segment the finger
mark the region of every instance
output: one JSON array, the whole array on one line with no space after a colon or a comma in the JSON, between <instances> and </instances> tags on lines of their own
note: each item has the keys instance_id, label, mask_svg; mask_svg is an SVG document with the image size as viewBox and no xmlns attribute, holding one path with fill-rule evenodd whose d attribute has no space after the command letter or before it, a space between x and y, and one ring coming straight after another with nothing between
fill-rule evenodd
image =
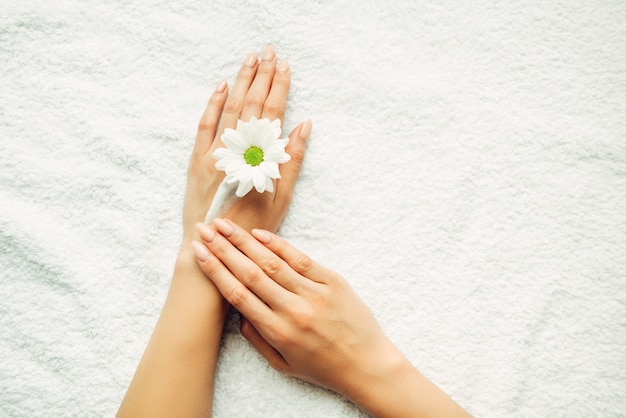
<instances>
[{"instance_id":1,"label":"finger","mask_svg":"<svg viewBox=\"0 0 626 418\"><path fill-rule=\"evenodd\" d=\"M291 200L296 181L298 178L306 150L306 144L312 129L312 124L310 120L306 120L293 130L289 136L289 142L285 150L291 157L290 161L281 165L280 170L281 177L276 182L276 190L274 197L274 202L281 202L287 206Z\"/></svg>"},{"instance_id":2,"label":"finger","mask_svg":"<svg viewBox=\"0 0 626 418\"><path fill-rule=\"evenodd\" d=\"M261 61L258 65L256 75L245 97L240 119L246 122L252 117L260 118L262 113L264 104L268 96L276 68L276 56L272 46L267 46L262 55Z\"/></svg>"},{"instance_id":3,"label":"finger","mask_svg":"<svg viewBox=\"0 0 626 418\"><path fill-rule=\"evenodd\" d=\"M310 258L304 253L296 248L280 237L268 231L264 230L254 229L253 234L259 242L263 244L274 253L284 260L291 268L302 276L315 282L326 284L333 280L339 275L331 270L324 267Z\"/></svg>"},{"instance_id":4,"label":"finger","mask_svg":"<svg viewBox=\"0 0 626 418\"><path fill-rule=\"evenodd\" d=\"M214 140L217 128L228 93L228 87L226 81L224 80L219 83L216 89L211 96L198 125L198 129L193 151L194 155L204 155L210 148Z\"/></svg>"},{"instance_id":5,"label":"finger","mask_svg":"<svg viewBox=\"0 0 626 418\"><path fill-rule=\"evenodd\" d=\"M216 218L213 223L222 236L235 246L238 251L227 252L217 255L227 267L248 287L260 296L263 301L275 308L283 307L293 301L293 293L300 293L311 283L298 274L283 260L261 244L246 231L233 222L224 219ZM262 273L273 283L266 283L264 277L256 277ZM241 253L245 254L246 260L241 262Z\"/></svg>"},{"instance_id":6,"label":"finger","mask_svg":"<svg viewBox=\"0 0 626 418\"><path fill-rule=\"evenodd\" d=\"M270 344L265 339L258 331L251 322L242 315L241 314L240 319L241 326L240 327L242 334L253 346L268 362L276 370L287 373L289 372L289 366L280 353Z\"/></svg>"},{"instance_id":7,"label":"finger","mask_svg":"<svg viewBox=\"0 0 626 418\"><path fill-rule=\"evenodd\" d=\"M255 294L262 302L267 304L271 308L280 309L294 302L295 295L283 288L265 274L261 268L235 247L225 238L221 234L216 234L212 228L204 224L198 223L196 226L207 247L231 273L240 283ZM220 223L214 220L214 226Z\"/></svg>"},{"instance_id":8,"label":"finger","mask_svg":"<svg viewBox=\"0 0 626 418\"><path fill-rule=\"evenodd\" d=\"M285 112L291 76L289 69L289 65L287 61L282 61L278 66L271 82L271 88L263 107L262 118L267 118L271 121L277 119L281 119L281 125L282 127L284 114Z\"/></svg>"},{"instance_id":9,"label":"finger","mask_svg":"<svg viewBox=\"0 0 626 418\"><path fill-rule=\"evenodd\" d=\"M244 100L249 89L255 77L258 65L258 55L255 51L247 56L242 65L238 74L234 85L225 103L222 115L217 134L217 138L212 148L224 147L220 138L226 128L234 129L241 116Z\"/></svg>"},{"instance_id":10,"label":"finger","mask_svg":"<svg viewBox=\"0 0 626 418\"><path fill-rule=\"evenodd\" d=\"M232 275L232 273L222 264L218 258L212 255L205 245L197 241L192 241L191 245L197 260L199 266L204 273L215 285L224 298L236 309L256 324L260 326L268 326L276 321L276 317L269 307L256 297L256 295L248 289Z\"/></svg>"}]
</instances>

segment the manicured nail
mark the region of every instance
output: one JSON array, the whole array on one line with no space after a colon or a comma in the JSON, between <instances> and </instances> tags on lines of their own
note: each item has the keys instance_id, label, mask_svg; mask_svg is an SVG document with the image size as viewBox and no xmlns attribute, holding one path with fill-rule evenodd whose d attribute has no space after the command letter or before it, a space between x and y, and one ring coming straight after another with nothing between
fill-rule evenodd
<instances>
[{"instance_id":1,"label":"manicured nail","mask_svg":"<svg viewBox=\"0 0 626 418\"><path fill-rule=\"evenodd\" d=\"M262 56L262 60L265 61L270 61L273 59L274 55L274 50L272 46L270 45L268 45L265 49Z\"/></svg>"},{"instance_id":2,"label":"manicured nail","mask_svg":"<svg viewBox=\"0 0 626 418\"><path fill-rule=\"evenodd\" d=\"M308 140L308 137L309 139L312 128L312 123L310 119L307 119L302 125L300 130L299 137L304 140Z\"/></svg>"},{"instance_id":3,"label":"manicured nail","mask_svg":"<svg viewBox=\"0 0 626 418\"><path fill-rule=\"evenodd\" d=\"M227 84L226 80L222 80L218 85L216 89L217 94L218 93L221 93L225 91Z\"/></svg>"},{"instance_id":4,"label":"manicured nail","mask_svg":"<svg viewBox=\"0 0 626 418\"><path fill-rule=\"evenodd\" d=\"M222 219L218 218L214 218L213 222L218 230L221 234L227 237L231 236L234 232L234 228L226 221Z\"/></svg>"},{"instance_id":5,"label":"manicured nail","mask_svg":"<svg viewBox=\"0 0 626 418\"><path fill-rule=\"evenodd\" d=\"M244 62L244 65L248 67L254 67L258 61L258 56L257 52L251 52L246 58Z\"/></svg>"},{"instance_id":6,"label":"manicured nail","mask_svg":"<svg viewBox=\"0 0 626 418\"><path fill-rule=\"evenodd\" d=\"M200 235L205 241L210 242L215 238L215 233L210 227L205 224L201 223L196 223L196 228L198 231Z\"/></svg>"},{"instance_id":7,"label":"manicured nail","mask_svg":"<svg viewBox=\"0 0 626 418\"><path fill-rule=\"evenodd\" d=\"M285 73L289 70L289 66L288 61L284 60L285 61L281 61L277 68L277 71L280 73Z\"/></svg>"},{"instance_id":8,"label":"manicured nail","mask_svg":"<svg viewBox=\"0 0 626 418\"><path fill-rule=\"evenodd\" d=\"M208 260L210 256L210 255L207 249L204 245L197 241L192 241L191 244L193 251L195 255L199 260L203 262Z\"/></svg>"},{"instance_id":9,"label":"manicured nail","mask_svg":"<svg viewBox=\"0 0 626 418\"><path fill-rule=\"evenodd\" d=\"M251 234L258 240L264 244L269 244L271 240L271 236L267 231L256 229L252 229Z\"/></svg>"}]
</instances>

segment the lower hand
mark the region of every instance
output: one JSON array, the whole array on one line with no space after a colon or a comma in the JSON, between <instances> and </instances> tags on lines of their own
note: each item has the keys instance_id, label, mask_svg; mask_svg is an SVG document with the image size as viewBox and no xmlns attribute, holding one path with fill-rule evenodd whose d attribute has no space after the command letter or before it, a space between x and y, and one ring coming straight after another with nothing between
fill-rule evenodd
<instances>
[{"instance_id":1,"label":"lower hand","mask_svg":"<svg viewBox=\"0 0 626 418\"><path fill-rule=\"evenodd\" d=\"M385 376L406 360L384 334L368 308L339 274L320 265L279 237L267 231L252 230L254 237L232 222L222 219L215 219L212 226L200 224L196 225L206 246L197 242L193 243L200 266L222 294L242 315L242 333L274 368L312 383L332 389L354 400L365 381L364 376Z\"/></svg>"},{"instance_id":2,"label":"lower hand","mask_svg":"<svg viewBox=\"0 0 626 418\"><path fill-rule=\"evenodd\" d=\"M253 116L257 118L280 119L282 127L290 82L289 64L285 60L277 65L277 58L272 47L268 46L263 53L260 62L256 53L252 53L244 61L231 92L225 82L220 83L212 95L201 119L188 169L188 179L183 210L184 245L197 238L193 226L197 222L202 222L219 185L224 178L224 174L215 168L215 159L211 156L216 149L224 146L220 138L226 128L234 129L239 119L247 121ZM294 185L299 173L311 127L310 121L306 121L295 128L289 136L290 140L286 150L292 157L289 162L281 166L281 179L277 180L274 193L259 193L253 190L230 207L226 214L229 218L234 219L246 228L258 227L275 231L284 217L292 196Z\"/></svg>"}]
</instances>

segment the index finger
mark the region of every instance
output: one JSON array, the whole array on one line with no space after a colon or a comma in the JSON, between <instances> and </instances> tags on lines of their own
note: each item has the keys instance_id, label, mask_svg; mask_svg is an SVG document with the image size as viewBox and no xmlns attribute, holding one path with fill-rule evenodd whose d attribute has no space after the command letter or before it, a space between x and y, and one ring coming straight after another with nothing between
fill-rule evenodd
<instances>
[{"instance_id":1,"label":"index finger","mask_svg":"<svg viewBox=\"0 0 626 418\"><path fill-rule=\"evenodd\" d=\"M285 113L288 94L290 87L291 75L289 69L289 65L287 61L282 61L278 66L275 73L273 75L273 79L271 84L271 88L263 106L262 118L267 118L271 121L277 119L281 119L281 127L283 127L283 118Z\"/></svg>"},{"instance_id":2,"label":"index finger","mask_svg":"<svg viewBox=\"0 0 626 418\"><path fill-rule=\"evenodd\" d=\"M253 229L252 234L255 238L283 260L295 271L303 277L315 282L323 284L327 284L334 280L338 280L340 276L335 272L327 268L316 262L303 252L293 246L282 238L266 230Z\"/></svg>"}]
</instances>

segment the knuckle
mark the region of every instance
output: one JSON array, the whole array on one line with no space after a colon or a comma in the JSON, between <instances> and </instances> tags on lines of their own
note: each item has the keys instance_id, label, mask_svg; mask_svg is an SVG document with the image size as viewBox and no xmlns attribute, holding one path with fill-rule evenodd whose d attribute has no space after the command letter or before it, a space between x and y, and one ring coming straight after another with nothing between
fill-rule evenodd
<instances>
[{"instance_id":1,"label":"knuckle","mask_svg":"<svg viewBox=\"0 0 626 418\"><path fill-rule=\"evenodd\" d=\"M242 306L247 302L248 296L247 290L243 285L239 285L232 288L228 294L227 299L232 306L237 309Z\"/></svg>"},{"instance_id":2,"label":"knuckle","mask_svg":"<svg viewBox=\"0 0 626 418\"><path fill-rule=\"evenodd\" d=\"M241 100L233 99L234 98L229 98L226 103L224 107L224 113L239 113L241 112L242 104Z\"/></svg>"},{"instance_id":3,"label":"knuckle","mask_svg":"<svg viewBox=\"0 0 626 418\"><path fill-rule=\"evenodd\" d=\"M249 107L255 108L259 108L263 105L262 99L256 96L247 96L245 99L244 106Z\"/></svg>"},{"instance_id":4,"label":"knuckle","mask_svg":"<svg viewBox=\"0 0 626 418\"><path fill-rule=\"evenodd\" d=\"M313 322L314 316L311 310L307 308L301 308L297 311L292 313L292 319L294 323L297 328L303 330L307 330L311 329Z\"/></svg>"},{"instance_id":5,"label":"knuckle","mask_svg":"<svg viewBox=\"0 0 626 418\"><path fill-rule=\"evenodd\" d=\"M313 263L312 259L308 256L304 254L300 253L294 259L292 266L294 270L301 274L308 272L313 267Z\"/></svg>"},{"instance_id":6,"label":"knuckle","mask_svg":"<svg viewBox=\"0 0 626 418\"><path fill-rule=\"evenodd\" d=\"M283 104L283 102L273 100L265 103L264 107L265 107L266 112L270 114L271 115L281 115L284 113L285 109L285 104Z\"/></svg>"},{"instance_id":7,"label":"knuckle","mask_svg":"<svg viewBox=\"0 0 626 418\"><path fill-rule=\"evenodd\" d=\"M262 268L269 276L273 276L275 275L280 271L282 267L280 262L278 258L273 257L266 260L263 264Z\"/></svg>"},{"instance_id":8,"label":"knuckle","mask_svg":"<svg viewBox=\"0 0 626 418\"><path fill-rule=\"evenodd\" d=\"M198 130L199 132L206 131L211 131L215 130L216 126L216 124L213 120L209 120L205 118L203 118L199 121L198 126Z\"/></svg>"},{"instance_id":9,"label":"knuckle","mask_svg":"<svg viewBox=\"0 0 626 418\"><path fill-rule=\"evenodd\" d=\"M252 267L243 275L242 280L247 286L253 286L257 284L261 279L262 274L260 270L256 267Z\"/></svg>"},{"instance_id":10,"label":"knuckle","mask_svg":"<svg viewBox=\"0 0 626 418\"><path fill-rule=\"evenodd\" d=\"M303 146L297 146L292 148L289 153L291 157L291 160L295 162L298 166L300 166L304 159L305 153L305 147Z\"/></svg>"}]
</instances>

